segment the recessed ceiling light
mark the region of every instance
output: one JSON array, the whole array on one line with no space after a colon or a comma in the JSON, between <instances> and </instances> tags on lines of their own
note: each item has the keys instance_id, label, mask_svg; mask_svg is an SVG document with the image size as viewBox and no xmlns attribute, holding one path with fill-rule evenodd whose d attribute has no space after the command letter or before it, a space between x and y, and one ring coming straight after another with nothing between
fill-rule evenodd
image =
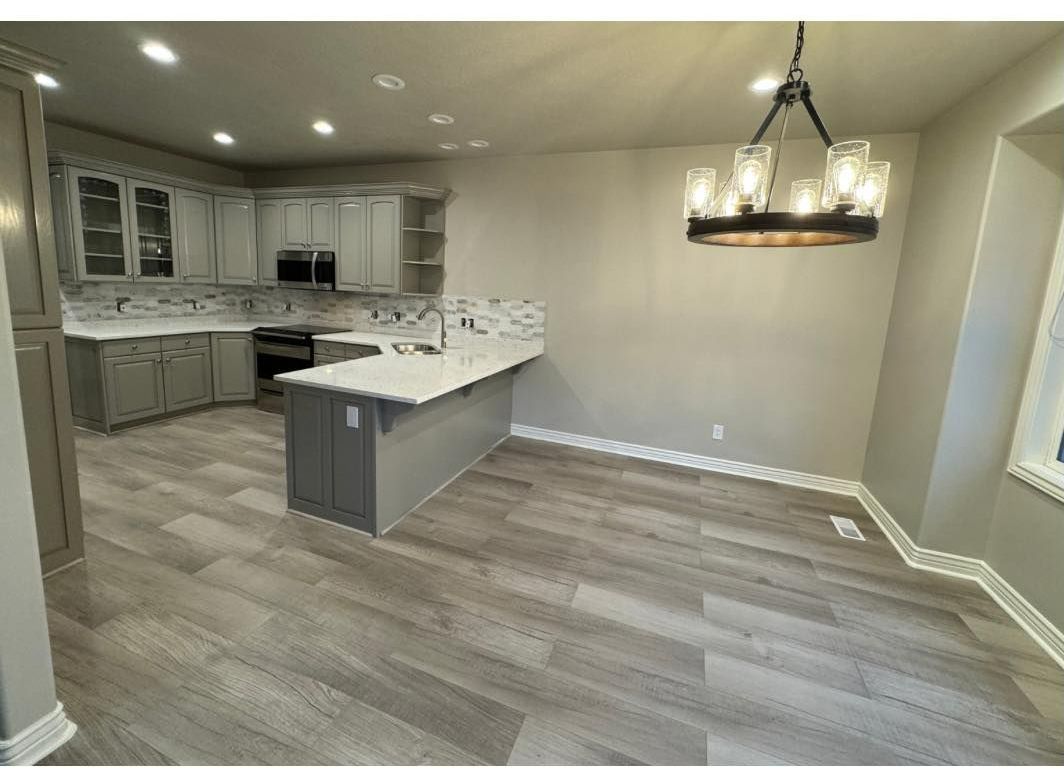
<instances>
[{"instance_id":1,"label":"recessed ceiling light","mask_svg":"<svg viewBox=\"0 0 1064 772\"><path fill-rule=\"evenodd\" d=\"M459 145L455 143L445 142L446 143L441 143L437 146L441 149L451 151L459 149Z\"/></svg>"},{"instance_id":2,"label":"recessed ceiling light","mask_svg":"<svg viewBox=\"0 0 1064 772\"><path fill-rule=\"evenodd\" d=\"M329 123L323 120L320 120L311 125L313 129L320 134L325 135L331 135L334 131L334 127Z\"/></svg>"},{"instance_id":3,"label":"recessed ceiling light","mask_svg":"<svg viewBox=\"0 0 1064 772\"><path fill-rule=\"evenodd\" d=\"M376 85L383 89L396 91L405 88L405 81L401 78L397 76L389 74L382 73L372 76L372 82Z\"/></svg>"},{"instance_id":4,"label":"recessed ceiling light","mask_svg":"<svg viewBox=\"0 0 1064 772\"><path fill-rule=\"evenodd\" d=\"M50 75L43 73L37 73L34 77L35 82L41 86L47 88L54 89L59 87L59 82Z\"/></svg>"},{"instance_id":5,"label":"recessed ceiling light","mask_svg":"<svg viewBox=\"0 0 1064 772\"><path fill-rule=\"evenodd\" d=\"M153 41L147 41L140 46L140 50L148 57L160 63L171 64L177 61L178 57L166 46L160 43Z\"/></svg>"},{"instance_id":6,"label":"recessed ceiling light","mask_svg":"<svg viewBox=\"0 0 1064 772\"><path fill-rule=\"evenodd\" d=\"M775 90L780 85L780 81L774 78L766 77L752 82L749 87L752 91L761 93Z\"/></svg>"},{"instance_id":7,"label":"recessed ceiling light","mask_svg":"<svg viewBox=\"0 0 1064 772\"><path fill-rule=\"evenodd\" d=\"M217 142L224 145L229 145L234 144L235 140L232 136L225 132L217 132L213 135L213 139Z\"/></svg>"},{"instance_id":8,"label":"recessed ceiling light","mask_svg":"<svg viewBox=\"0 0 1064 772\"><path fill-rule=\"evenodd\" d=\"M466 142L471 147L480 149L489 147L490 145L489 141L482 139L476 139Z\"/></svg>"},{"instance_id":9,"label":"recessed ceiling light","mask_svg":"<svg viewBox=\"0 0 1064 772\"><path fill-rule=\"evenodd\" d=\"M455 121L454 117L446 114L438 113L433 113L428 116L428 121L435 124L444 125L452 125Z\"/></svg>"}]
</instances>

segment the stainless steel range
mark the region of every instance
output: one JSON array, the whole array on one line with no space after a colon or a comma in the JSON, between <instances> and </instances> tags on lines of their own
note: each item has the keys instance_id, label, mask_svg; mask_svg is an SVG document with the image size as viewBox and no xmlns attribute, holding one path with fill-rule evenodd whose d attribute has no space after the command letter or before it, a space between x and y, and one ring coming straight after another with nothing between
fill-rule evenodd
<instances>
[{"instance_id":1,"label":"stainless steel range","mask_svg":"<svg viewBox=\"0 0 1064 772\"><path fill-rule=\"evenodd\" d=\"M323 334L349 331L349 328L304 324L256 328L252 333L255 343L256 373L256 400L258 409L281 414L284 410L283 387L274 377L282 373L313 367L313 336Z\"/></svg>"}]
</instances>

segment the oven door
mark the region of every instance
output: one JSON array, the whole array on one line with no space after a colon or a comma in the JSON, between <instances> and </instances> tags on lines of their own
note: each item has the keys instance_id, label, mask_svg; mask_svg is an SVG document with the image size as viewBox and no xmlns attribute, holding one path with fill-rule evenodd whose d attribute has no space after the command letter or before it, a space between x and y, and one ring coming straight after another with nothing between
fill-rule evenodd
<instances>
[{"instance_id":1,"label":"oven door","mask_svg":"<svg viewBox=\"0 0 1064 772\"><path fill-rule=\"evenodd\" d=\"M318 290L333 290L335 286L335 257L333 252L317 251L293 251L283 250L277 252L277 278L279 287Z\"/></svg>"},{"instance_id":2,"label":"oven door","mask_svg":"<svg viewBox=\"0 0 1064 772\"><path fill-rule=\"evenodd\" d=\"M311 346L281 342L277 340L278 336L264 339L256 335L255 340L256 374L256 398L260 408L276 412L283 412L283 384L275 380L275 376L284 373L307 368L312 366Z\"/></svg>"}]
</instances>

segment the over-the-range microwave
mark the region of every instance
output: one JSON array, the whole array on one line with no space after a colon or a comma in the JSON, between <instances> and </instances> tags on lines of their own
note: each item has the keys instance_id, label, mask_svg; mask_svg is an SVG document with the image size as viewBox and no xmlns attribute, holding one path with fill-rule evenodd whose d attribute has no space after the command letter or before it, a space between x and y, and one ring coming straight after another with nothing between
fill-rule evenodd
<instances>
[{"instance_id":1,"label":"over-the-range microwave","mask_svg":"<svg viewBox=\"0 0 1064 772\"><path fill-rule=\"evenodd\" d=\"M309 251L279 250L277 254L276 273L279 287L314 290L335 290L335 254L330 251Z\"/></svg>"}]
</instances>

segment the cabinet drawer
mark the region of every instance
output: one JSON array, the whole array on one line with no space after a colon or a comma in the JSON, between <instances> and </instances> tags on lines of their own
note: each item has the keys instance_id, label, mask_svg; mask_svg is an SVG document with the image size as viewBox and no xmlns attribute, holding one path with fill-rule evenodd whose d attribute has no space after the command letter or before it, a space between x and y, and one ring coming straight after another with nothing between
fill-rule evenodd
<instances>
[{"instance_id":1,"label":"cabinet drawer","mask_svg":"<svg viewBox=\"0 0 1064 772\"><path fill-rule=\"evenodd\" d=\"M326 355L324 354L315 354L313 364L315 367L347 361L343 357Z\"/></svg>"},{"instance_id":2,"label":"cabinet drawer","mask_svg":"<svg viewBox=\"0 0 1064 772\"><path fill-rule=\"evenodd\" d=\"M160 338L141 338L139 339L128 339L104 342L103 347L103 357L127 356L146 353L156 353L160 351Z\"/></svg>"},{"instance_id":3,"label":"cabinet drawer","mask_svg":"<svg viewBox=\"0 0 1064 772\"><path fill-rule=\"evenodd\" d=\"M161 345L162 351L172 351L193 348L210 347L210 333L199 333L201 334L179 335L168 336L161 339Z\"/></svg>"},{"instance_id":4,"label":"cabinet drawer","mask_svg":"<svg viewBox=\"0 0 1064 772\"><path fill-rule=\"evenodd\" d=\"M329 356L340 357L346 357L345 344L341 343L321 341L314 341L314 350L315 354L324 354Z\"/></svg>"},{"instance_id":5,"label":"cabinet drawer","mask_svg":"<svg viewBox=\"0 0 1064 772\"><path fill-rule=\"evenodd\" d=\"M381 353L379 348L376 346L357 344L346 344L346 356L351 359L378 355Z\"/></svg>"}]
</instances>

